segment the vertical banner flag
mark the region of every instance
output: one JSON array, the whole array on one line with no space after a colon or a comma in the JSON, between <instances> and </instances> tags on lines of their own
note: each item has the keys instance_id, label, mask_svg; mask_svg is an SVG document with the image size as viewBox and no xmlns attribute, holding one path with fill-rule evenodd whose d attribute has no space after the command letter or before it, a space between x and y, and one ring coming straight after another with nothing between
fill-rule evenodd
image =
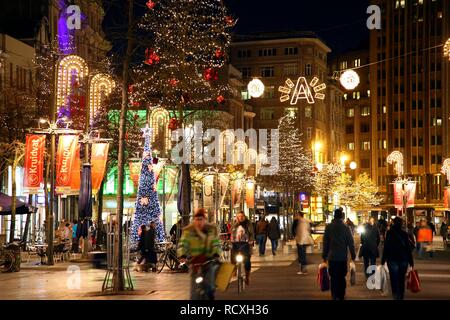
<instances>
[{"instance_id":1,"label":"vertical banner flag","mask_svg":"<svg viewBox=\"0 0 450 320\"><path fill-rule=\"evenodd\" d=\"M31 194L37 194L40 188L43 181L43 168L45 145L45 135L26 135L26 146L24 166L24 188Z\"/></svg>"},{"instance_id":2,"label":"vertical banner flag","mask_svg":"<svg viewBox=\"0 0 450 320\"><path fill-rule=\"evenodd\" d=\"M78 195L80 191L81 168L80 149L80 144L77 144L75 153L75 157L72 169L71 183L71 187L70 185L71 191L66 195Z\"/></svg>"},{"instance_id":3,"label":"vertical banner flag","mask_svg":"<svg viewBox=\"0 0 450 320\"><path fill-rule=\"evenodd\" d=\"M70 135L64 135L59 137L58 147L56 161L56 192L61 193L70 192L71 186L72 171L74 163L75 157L76 147L78 144L78 136Z\"/></svg>"},{"instance_id":4,"label":"vertical banner flag","mask_svg":"<svg viewBox=\"0 0 450 320\"><path fill-rule=\"evenodd\" d=\"M92 192L97 193L100 188L102 180L103 180L105 173L109 147L109 143L92 143L91 162L92 170L91 174L92 176Z\"/></svg>"},{"instance_id":5,"label":"vertical banner flag","mask_svg":"<svg viewBox=\"0 0 450 320\"><path fill-rule=\"evenodd\" d=\"M407 185L407 196L408 194L407 203L407 208L411 208L414 207L415 203L416 185L416 183L414 182L409 182Z\"/></svg>"},{"instance_id":6,"label":"vertical banner flag","mask_svg":"<svg viewBox=\"0 0 450 320\"><path fill-rule=\"evenodd\" d=\"M133 182L135 190L137 190L138 186L141 168L141 162L139 161L131 161L129 164L130 174L130 178Z\"/></svg>"},{"instance_id":7,"label":"vertical banner flag","mask_svg":"<svg viewBox=\"0 0 450 320\"><path fill-rule=\"evenodd\" d=\"M402 183L400 182L395 182L394 185L394 204L396 209L402 209L403 207L403 196Z\"/></svg>"}]
</instances>

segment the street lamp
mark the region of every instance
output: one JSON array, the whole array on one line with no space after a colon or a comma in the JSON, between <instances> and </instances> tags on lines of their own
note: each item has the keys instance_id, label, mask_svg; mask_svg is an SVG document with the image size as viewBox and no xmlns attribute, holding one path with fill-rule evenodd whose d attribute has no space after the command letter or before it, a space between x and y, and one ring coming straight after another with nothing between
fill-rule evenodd
<instances>
[{"instance_id":1,"label":"street lamp","mask_svg":"<svg viewBox=\"0 0 450 320\"><path fill-rule=\"evenodd\" d=\"M79 130L68 129L72 121L68 121L66 117L63 117L52 121L42 118L39 120L39 124L47 124L48 128L46 129L40 128L30 129L30 132L37 134L51 135L50 176L50 193L49 210L46 211L46 226L47 256L47 261L48 265L54 265L53 257L54 247L53 249L54 229L54 204L55 182L55 164L56 142L56 136L70 134L75 135L82 132ZM67 128L59 128L58 125L60 122L64 122Z\"/></svg>"}]
</instances>

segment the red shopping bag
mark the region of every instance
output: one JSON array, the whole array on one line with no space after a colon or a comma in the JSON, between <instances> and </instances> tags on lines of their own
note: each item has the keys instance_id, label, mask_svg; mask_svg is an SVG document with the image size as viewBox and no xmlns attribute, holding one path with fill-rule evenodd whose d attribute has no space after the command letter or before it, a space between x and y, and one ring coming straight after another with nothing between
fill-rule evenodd
<instances>
[{"instance_id":1,"label":"red shopping bag","mask_svg":"<svg viewBox=\"0 0 450 320\"><path fill-rule=\"evenodd\" d=\"M409 273L407 283L407 289L414 293L417 293L421 291L420 284L418 273L416 270L411 270Z\"/></svg>"},{"instance_id":2,"label":"red shopping bag","mask_svg":"<svg viewBox=\"0 0 450 320\"><path fill-rule=\"evenodd\" d=\"M326 291L330 290L330 281L329 277L328 270L327 266L323 264L319 265L319 266L317 278L318 283L321 291Z\"/></svg>"}]
</instances>

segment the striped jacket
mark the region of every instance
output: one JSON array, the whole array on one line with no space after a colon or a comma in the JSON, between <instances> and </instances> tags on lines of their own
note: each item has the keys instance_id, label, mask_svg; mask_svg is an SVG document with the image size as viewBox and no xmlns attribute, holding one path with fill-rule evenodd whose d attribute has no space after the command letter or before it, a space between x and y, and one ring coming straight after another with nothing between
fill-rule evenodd
<instances>
[{"instance_id":1,"label":"striped jacket","mask_svg":"<svg viewBox=\"0 0 450 320\"><path fill-rule=\"evenodd\" d=\"M207 232L206 235L203 233L198 231L192 223L184 229L178 245L177 253L179 257L193 257L204 256L208 258L212 258L215 254L220 255L221 253L221 244L218 236L217 227L213 224L206 224L205 228Z\"/></svg>"}]
</instances>

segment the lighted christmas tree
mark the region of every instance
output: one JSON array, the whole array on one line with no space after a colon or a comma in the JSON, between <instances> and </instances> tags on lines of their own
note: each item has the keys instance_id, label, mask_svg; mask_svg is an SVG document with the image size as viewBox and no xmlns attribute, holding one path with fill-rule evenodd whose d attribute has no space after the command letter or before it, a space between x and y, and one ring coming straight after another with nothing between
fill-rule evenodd
<instances>
[{"instance_id":1,"label":"lighted christmas tree","mask_svg":"<svg viewBox=\"0 0 450 320\"><path fill-rule=\"evenodd\" d=\"M145 140L143 158L136 202L136 211L134 220L132 224L131 237L131 243L134 244L139 240L138 231L140 226L144 225L148 226L152 221L156 223L157 236L157 240L163 241L165 237L164 229L161 220L161 214L155 182L156 182L155 175L153 168L153 159L151 153L151 129L147 127L143 129Z\"/></svg>"}]
</instances>

